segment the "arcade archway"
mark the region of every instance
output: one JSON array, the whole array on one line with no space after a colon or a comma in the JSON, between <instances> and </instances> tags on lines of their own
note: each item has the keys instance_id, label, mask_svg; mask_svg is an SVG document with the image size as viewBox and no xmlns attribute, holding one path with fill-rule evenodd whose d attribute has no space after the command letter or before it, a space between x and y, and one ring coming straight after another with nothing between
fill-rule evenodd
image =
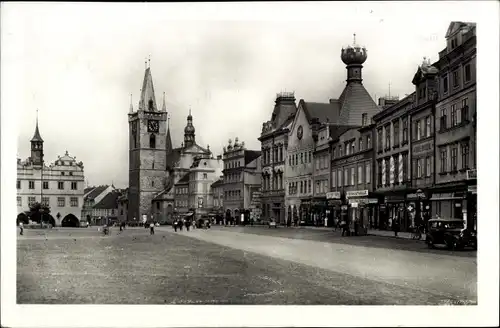
<instances>
[{"instance_id":1,"label":"arcade archway","mask_svg":"<svg viewBox=\"0 0 500 328\"><path fill-rule=\"evenodd\" d=\"M62 219L61 224L62 227L79 227L79 222L78 218L74 215L72 214L68 214Z\"/></svg>"}]
</instances>

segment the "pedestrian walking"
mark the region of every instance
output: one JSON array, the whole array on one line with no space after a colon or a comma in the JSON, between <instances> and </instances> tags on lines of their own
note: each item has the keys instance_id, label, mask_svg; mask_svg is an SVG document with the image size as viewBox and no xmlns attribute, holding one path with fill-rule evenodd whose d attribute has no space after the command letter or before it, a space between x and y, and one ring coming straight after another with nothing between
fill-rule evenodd
<instances>
[{"instance_id":1,"label":"pedestrian walking","mask_svg":"<svg viewBox=\"0 0 500 328\"><path fill-rule=\"evenodd\" d=\"M358 236L359 232L359 219L360 218L356 217L354 223L354 235L357 236Z\"/></svg>"},{"instance_id":2,"label":"pedestrian walking","mask_svg":"<svg viewBox=\"0 0 500 328\"><path fill-rule=\"evenodd\" d=\"M154 226L155 226L153 222L151 222L149 226L150 228L150 235L154 235Z\"/></svg>"},{"instance_id":3,"label":"pedestrian walking","mask_svg":"<svg viewBox=\"0 0 500 328\"><path fill-rule=\"evenodd\" d=\"M342 232L342 236L347 236L348 234L347 228L348 228L346 221L343 218L340 224L340 225Z\"/></svg>"},{"instance_id":4,"label":"pedestrian walking","mask_svg":"<svg viewBox=\"0 0 500 328\"><path fill-rule=\"evenodd\" d=\"M173 224L174 231L177 232L178 224L178 220L176 220L178 219L174 220L172 226Z\"/></svg>"},{"instance_id":5,"label":"pedestrian walking","mask_svg":"<svg viewBox=\"0 0 500 328\"><path fill-rule=\"evenodd\" d=\"M185 222L186 230L189 231L191 223L190 220L186 220Z\"/></svg>"},{"instance_id":6,"label":"pedestrian walking","mask_svg":"<svg viewBox=\"0 0 500 328\"><path fill-rule=\"evenodd\" d=\"M24 230L24 226L23 222L20 222L19 226L20 228L20 235L23 235Z\"/></svg>"},{"instance_id":7,"label":"pedestrian walking","mask_svg":"<svg viewBox=\"0 0 500 328\"><path fill-rule=\"evenodd\" d=\"M398 237L398 233L400 229L399 224L399 219L395 217L393 220L393 230L395 234L395 237Z\"/></svg>"},{"instance_id":8,"label":"pedestrian walking","mask_svg":"<svg viewBox=\"0 0 500 328\"><path fill-rule=\"evenodd\" d=\"M334 226L333 224L334 231L336 231L338 227L338 218L335 217L334 220Z\"/></svg>"}]
</instances>

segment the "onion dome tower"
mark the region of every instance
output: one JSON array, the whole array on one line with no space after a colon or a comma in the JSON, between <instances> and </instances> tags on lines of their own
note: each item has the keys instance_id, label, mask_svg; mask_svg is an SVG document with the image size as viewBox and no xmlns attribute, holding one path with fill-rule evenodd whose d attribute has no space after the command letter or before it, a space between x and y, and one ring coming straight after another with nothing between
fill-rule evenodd
<instances>
[{"instance_id":1,"label":"onion dome tower","mask_svg":"<svg viewBox=\"0 0 500 328\"><path fill-rule=\"evenodd\" d=\"M191 113L191 109L189 110L189 114L187 117L187 124L184 130L184 147L189 147L195 144L195 129L192 122L193 120Z\"/></svg>"},{"instance_id":2,"label":"onion dome tower","mask_svg":"<svg viewBox=\"0 0 500 328\"><path fill-rule=\"evenodd\" d=\"M346 64L347 72L347 80L346 80L348 84L353 82L358 83L362 83L362 64L366 61L367 57L367 49L363 46L356 44L356 34L354 34L353 44L342 48L341 53L341 57L342 61Z\"/></svg>"}]
</instances>

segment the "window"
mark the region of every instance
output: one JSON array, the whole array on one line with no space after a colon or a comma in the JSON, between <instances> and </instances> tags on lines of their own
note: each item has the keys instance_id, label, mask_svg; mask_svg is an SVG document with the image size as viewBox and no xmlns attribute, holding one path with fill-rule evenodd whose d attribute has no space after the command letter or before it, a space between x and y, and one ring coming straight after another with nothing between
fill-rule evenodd
<instances>
[{"instance_id":1,"label":"window","mask_svg":"<svg viewBox=\"0 0 500 328\"><path fill-rule=\"evenodd\" d=\"M453 79L452 77L453 81L451 82L453 82L453 86L454 88L458 87L459 83L459 73L457 68L452 74L453 74Z\"/></svg>"},{"instance_id":2,"label":"window","mask_svg":"<svg viewBox=\"0 0 500 328\"><path fill-rule=\"evenodd\" d=\"M312 182L310 179L308 182L308 190L310 194L312 191Z\"/></svg>"},{"instance_id":3,"label":"window","mask_svg":"<svg viewBox=\"0 0 500 328\"><path fill-rule=\"evenodd\" d=\"M366 138L367 139L366 144L367 149L368 149L372 148L371 137L370 135L367 135Z\"/></svg>"},{"instance_id":4,"label":"window","mask_svg":"<svg viewBox=\"0 0 500 328\"><path fill-rule=\"evenodd\" d=\"M207 179L207 173L203 173L203 179Z\"/></svg>"},{"instance_id":5,"label":"window","mask_svg":"<svg viewBox=\"0 0 500 328\"><path fill-rule=\"evenodd\" d=\"M350 168L351 178L350 185L353 186L355 185L355 168L353 167Z\"/></svg>"},{"instance_id":6,"label":"window","mask_svg":"<svg viewBox=\"0 0 500 328\"><path fill-rule=\"evenodd\" d=\"M427 177L430 177L431 175L431 159L430 157L426 157L426 170L425 172Z\"/></svg>"},{"instance_id":7,"label":"window","mask_svg":"<svg viewBox=\"0 0 500 328\"><path fill-rule=\"evenodd\" d=\"M399 146L399 141L400 143L399 136L400 138L399 131L399 121L395 121L393 124L393 132L394 130L393 142L394 146Z\"/></svg>"},{"instance_id":8,"label":"window","mask_svg":"<svg viewBox=\"0 0 500 328\"><path fill-rule=\"evenodd\" d=\"M43 184L43 189L49 189L49 182L48 181L44 181Z\"/></svg>"},{"instance_id":9,"label":"window","mask_svg":"<svg viewBox=\"0 0 500 328\"><path fill-rule=\"evenodd\" d=\"M398 155L396 155L393 157L394 167L394 180L396 184L399 180L399 170Z\"/></svg>"},{"instance_id":10,"label":"window","mask_svg":"<svg viewBox=\"0 0 500 328\"><path fill-rule=\"evenodd\" d=\"M36 202L36 197L35 197L32 196L28 197L28 203L30 207L32 204Z\"/></svg>"},{"instance_id":11,"label":"window","mask_svg":"<svg viewBox=\"0 0 500 328\"><path fill-rule=\"evenodd\" d=\"M363 166L358 166L358 184L362 184L363 182Z\"/></svg>"},{"instance_id":12,"label":"window","mask_svg":"<svg viewBox=\"0 0 500 328\"><path fill-rule=\"evenodd\" d=\"M156 147L156 138L154 134L151 134L150 137L150 148L155 149Z\"/></svg>"},{"instance_id":13,"label":"window","mask_svg":"<svg viewBox=\"0 0 500 328\"><path fill-rule=\"evenodd\" d=\"M404 153L402 157L403 161L403 182L407 181L408 173L408 153Z\"/></svg>"},{"instance_id":14,"label":"window","mask_svg":"<svg viewBox=\"0 0 500 328\"><path fill-rule=\"evenodd\" d=\"M423 135L421 129L421 122L419 119L416 123L416 140L420 140Z\"/></svg>"},{"instance_id":15,"label":"window","mask_svg":"<svg viewBox=\"0 0 500 328\"><path fill-rule=\"evenodd\" d=\"M355 141L352 141L351 144L351 154L355 153Z\"/></svg>"},{"instance_id":16,"label":"window","mask_svg":"<svg viewBox=\"0 0 500 328\"><path fill-rule=\"evenodd\" d=\"M367 124L367 113L363 113L362 116L362 126L366 126Z\"/></svg>"},{"instance_id":17,"label":"window","mask_svg":"<svg viewBox=\"0 0 500 328\"><path fill-rule=\"evenodd\" d=\"M303 159L304 155L303 157L304 153L301 152L300 155L300 160L302 165L304 162L304 157Z\"/></svg>"},{"instance_id":18,"label":"window","mask_svg":"<svg viewBox=\"0 0 500 328\"><path fill-rule=\"evenodd\" d=\"M379 128L377 131L377 149L380 153L383 149L383 133L382 128Z\"/></svg>"},{"instance_id":19,"label":"window","mask_svg":"<svg viewBox=\"0 0 500 328\"><path fill-rule=\"evenodd\" d=\"M60 172L62 177L63 175L64 177L65 173L64 170L63 172Z\"/></svg>"},{"instance_id":20,"label":"window","mask_svg":"<svg viewBox=\"0 0 500 328\"><path fill-rule=\"evenodd\" d=\"M449 77L445 76L442 78L443 92L444 93L446 94L448 91L448 78Z\"/></svg>"},{"instance_id":21,"label":"window","mask_svg":"<svg viewBox=\"0 0 500 328\"><path fill-rule=\"evenodd\" d=\"M365 183L367 184L371 183L371 163L369 162L365 164Z\"/></svg>"},{"instance_id":22,"label":"window","mask_svg":"<svg viewBox=\"0 0 500 328\"><path fill-rule=\"evenodd\" d=\"M378 166L377 171L377 182L378 186L382 186L382 160L378 160L377 165Z\"/></svg>"},{"instance_id":23,"label":"window","mask_svg":"<svg viewBox=\"0 0 500 328\"><path fill-rule=\"evenodd\" d=\"M336 179L337 176L336 173L337 175L336 171L332 171L331 178L331 183L332 187L336 187L337 186Z\"/></svg>"},{"instance_id":24,"label":"window","mask_svg":"<svg viewBox=\"0 0 500 328\"><path fill-rule=\"evenodd\" d=\"M337 173L337 185L338 187L342 187L342 170L338 170Z\"/></svg>"},{"instance_id":25,"label":"window","mask_svg":"<svg viewBox=\"0 0 500 328\"><path fill-rule=\"evenodd\" d=\"M358 147L359 151L362 151L363 149L363 139L361 136L359 139L359 143Z\"/></svg>"},{"instance_id":26,"label":"window","mask_svg":"<svg viewBox=\"0 0 500 328\"><path fill-rule=\"evenodd\" d=\"M35 182L33 181L29 181L29 189L34 189L35 187Z\"/></svg>"},{"instance_id":27,"label":"window","mask_svg":"<svg viewBox=\"0 0 500 328\"><path fill-rule=\"evenodd\" d=\"M154 181L151 181L151 186L154 187Z\"/></svg>"},{"instance_id":28,"label":"window","mask_svg":"<svg viewBox=\"0 0 500 328\"><path fill-rule=\"evenodd\" d=\"M77 190L77 182L71 182L71 190Z\"/></svg>"},{"instance_id":29,"label":"window","mask_svg":"<svg viewBox=\"0 0 500 328\"><path fill-rule=\"evenodd\" d=\"M21 189L21 181L19 180L17 180L16 184L16 188L19 189Z\"/></svg>"},{"instance_id":30,"label":"window","mask_svg":"<svg viewBox=\"0 0 500 328\"><path fill-rule=\"evenodd\" d=\"M17 205L18 207L22 207L22 200L21 196L17 196Z\"/></svg>"},{"instance_id":31,"label":"window","mask_svg":"<svg viewBox=\"0 0 500 328\"><path fill-rule=\"evenodd\" d=\"M64 188L64 182L60 181L58 183L58 188L59 190L63 190Z\"/></svg>"},{"instance_id":32,"label":"window","mask_svg":"<svg viewBox=\"0 0 500 328\"><path fill-rule=\"evenodd\" d=\"M463 142L461 146L462 156L462 169L468 169L469 165L469 146L468 142Z\"/></svg>"},{"instance_id":33,"label":"window","mask_svg":"<svg viewBox=\"0 0 500 328\"><path fill-rule=\"evenodd\" d=\"M350 154L350 150L349 143L347 142L345 142L345 154L348 155Z\"/></svg>"},{"instance_id":34,"label":"window","mask_svg":"<svg viewBox=\"0 0 500 328\"><path fill-rule=\"evenodd\" d=\"M389 164L390 166L390 162L388 159L384 161L385 169L385 184L388 185L390 184L389 176L390 174L390 169Z\"/></svg>"},{"instance_id":35,"label":"window","mask_svg":"<svg viewBox=\"0 0 500 328\"><path fill-rule=\"evenodd\" d=\"M447 152L446 148L442 148L440 151L440 172L443 173L447 172Z\"/></svg>"},{"instance_id":36,"label":"window","mask_svg":"<svg viewBox=\"0 0 500 328\"><path fill-rule=\"evenodd\" d=\"M280 162L283 161L283 146L280 146L279 149L279 160Z\"/></svg>"},{"instance_id":37,"label":"window","mask_svg":"<svg viewBox=\"0 0 500 328\"><path fill-rule=\"evenodd\" d=\"M457 145L453 145L451 149L451 170L452 172L457 171L457 167L458 167L457 163L458 147Z\"/></svg>"},{"instance_id":38,"label":"window","mask_svg":"<svg viewBox=\"0 0 500 328\"><path fill-rule=\"evenodd\" d=\"M309 161L307 162L311 163L312 161L312 153L310 150L308 154L309 154L308 156L309 158L308 157Z\"/></svg>"},{"instance_id":39,"label":"window","mask_svg":"<svg viewBox=\"0 0 500 328\"><path fill-rule=\"evenodd\" d=\"M78 207L78 197L71 197L70 200L70 206L73 207Z\"/></svg>"},{"instance_id":40,"label":"window","mask_svg":"<svg viewBox=\"0 0 500 328\"><path fill-rule=\"evenodd\" d=\"M46 206L50 206L50 198L48 197L42 197L42 204Z\"/></svg>"},{"instance_id":41,"label":"window","mask_svg":"<svg viewBox=\"0 0 500 328\"><path fill-rule=\"evenodd\" d=\"M315 187L316 191L315 189L316 194L320 193L320 181L316 181L316 189Z\"/></svg>"},{"instance_id":42,"label":"window","mask_svg":"<svg viewBox=\"0 0 500 328\"><path fill-rule=\"evenodd\" d=\"M457 125L457 113L456 106L455 104L451 106L451 125L452 127Z\"/></svg>"},{"instance_id":43,"label":"window","mask_svg":"<svg viewBox=\"0 0 500 328\"><path fill-rule=\"evenodd\" d=\"M58 207L65 207L65 198L63 197L58 197L57 200Z\"/></svg>"},{"instance_id":44,"label":"window","mask_svg":"<svg viewBox=\"0 0 500 328\"><path fill-rule=\"evenodd\" d=\"M295 156L295 165L298 165L298 153L296 153Z\"/></svg>"},{"instance_id":45,"label":"window","mask_svg":"<svg viewBox=\"0 0 500 328\"><path fill-rule=\"evenodd\" d=\"M419 158L421 159L417 159L417 178L422 178L423 174L423 168L422 163L423 159Z\"/></svg>"},{"instance_id":46,"label":"window","mask_svg":"<svg viewBox=\"0 0 500 328\"><path fill-rule=\"evenodd\" d=\"M425 127L426 137L430 137L431 135L431 118L429 115L426 119L426 124L425 122L426 126Z\"/></svg>"},{"instance_id":47,"label":"window","mask_svg":"<svg viewBox=\"0 0 500 328\"><path fill-rule=\"evenodd\" d=\"M464 82L468 83L471 79L471 69L470 64L468 64L464 66Z\"/></svg>"},{"instance_id":48,"label":"window","mask_svg":"<svg viewBox=\"0 0 500 328\"><path fill-rule=\"evenodd\" d=\"M464 98L465 99L462 99L461 117L461 121L466 121L468 120L469 112L468 102L468 98ZM459 123L461 123L460 121Z\"/></svg>"},{"instance_id":49,"label":"window","mask_svg":"<svg viewBox=\"0 0 500 328\"><path fill-rule=\"evenodd\" d=\"M348 169L344 169L344 186L348 186L349 184L349 173Z\"/></svg>"},{"instance_id":50,"label":"window","mask_svg":"<svg viewBox=\"0 0 500 328\"><path fill-rule=\"evenodd\" d=\"M385 138L386 142L385 144L385 148L388 149L391 147L391 138L390 125L387 125L385 128Z\"/></svg>"},{"instance_id":51,"label":"window","mask_svg":"<svg viewBox=\"0 0 500 328\"><path fill-rule=\"evenodd\" d=\"M403 134L402 138L403 140L403 144L404 144L408 142L408 120L409 119L405 118L402 120L403 130Z\"/></svg>"},{"instance_id":52,"label":"window","mask_svg":"<svg viewBox=\"0 0 500 328\"><path fill-rule=\"evenodd\" d=\"M339 157L342 157L343 155L342 145L339 145Z\"/></svg>"},{"instance_id":53,"label":"window","mask_svg":"<svg viewBox=\"0 0 500 328\"><path fill-rule=\"evenodd\" d=\"M301 195L304 191L303 185L303 181L300 181L300 193Z\"/></svg>"},{"instance_id":54,"label":"window","mask_svg":"<svg viewBox=\"0 0 500 328\"><path fill-rule=\"evenodd\" d=\"M319 158L315 158L315 166L316 170L319 170L320 165L319 160L321 158L317 157Z\"/></svg>"}]
</instances>

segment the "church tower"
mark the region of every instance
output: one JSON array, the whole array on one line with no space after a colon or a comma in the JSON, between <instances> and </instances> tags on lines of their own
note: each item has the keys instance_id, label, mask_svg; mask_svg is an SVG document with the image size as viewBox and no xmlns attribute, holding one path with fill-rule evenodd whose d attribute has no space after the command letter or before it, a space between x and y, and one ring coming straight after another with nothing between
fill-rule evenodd
<instances>
[{"instance_id":1,"label":"church tower","mask_svg":"<svg viewBox=\"0 0 500 328\"><path fill-rule=\"evenodd\" d=\"M191 110L190 108L189 113L189 114L187 118L187 124L184 130L184 147L188 148L189 147L195 144L195 129L193 125L193 118L191 114Z\"/></svg>"},{"instance_id":2,"label":"church tower","mask_svg":"<svg viewBox=\"0 0 500 328\"><path fill-rule=\"evenodd\" d=\"M43 144L44 142L40 135L39 131L38 122L38 113L37 111L36 125L35 132L33 137L30 142L31 142L31 160L34 166L40 166L40 168L43 164Z\"/></svg>"},{"instance_id":3,"label":"church tower","mask_svg":"<svg viewBox=\"0 0 500 328\"><path fill-rule=\"evenodd\" d=\"M167 117L165 102L159 111L156 102L151 71L149 65L145 71L141 94L137 111L135 111L131 103L128 116L129 128L129 184L128 199L129 203L128 214L128 220L142 220L142 215L147 215L149 220L152 210L152 200L155 194L163 190L164 186L166 165Z\"/></svg>"}]
</instances>

